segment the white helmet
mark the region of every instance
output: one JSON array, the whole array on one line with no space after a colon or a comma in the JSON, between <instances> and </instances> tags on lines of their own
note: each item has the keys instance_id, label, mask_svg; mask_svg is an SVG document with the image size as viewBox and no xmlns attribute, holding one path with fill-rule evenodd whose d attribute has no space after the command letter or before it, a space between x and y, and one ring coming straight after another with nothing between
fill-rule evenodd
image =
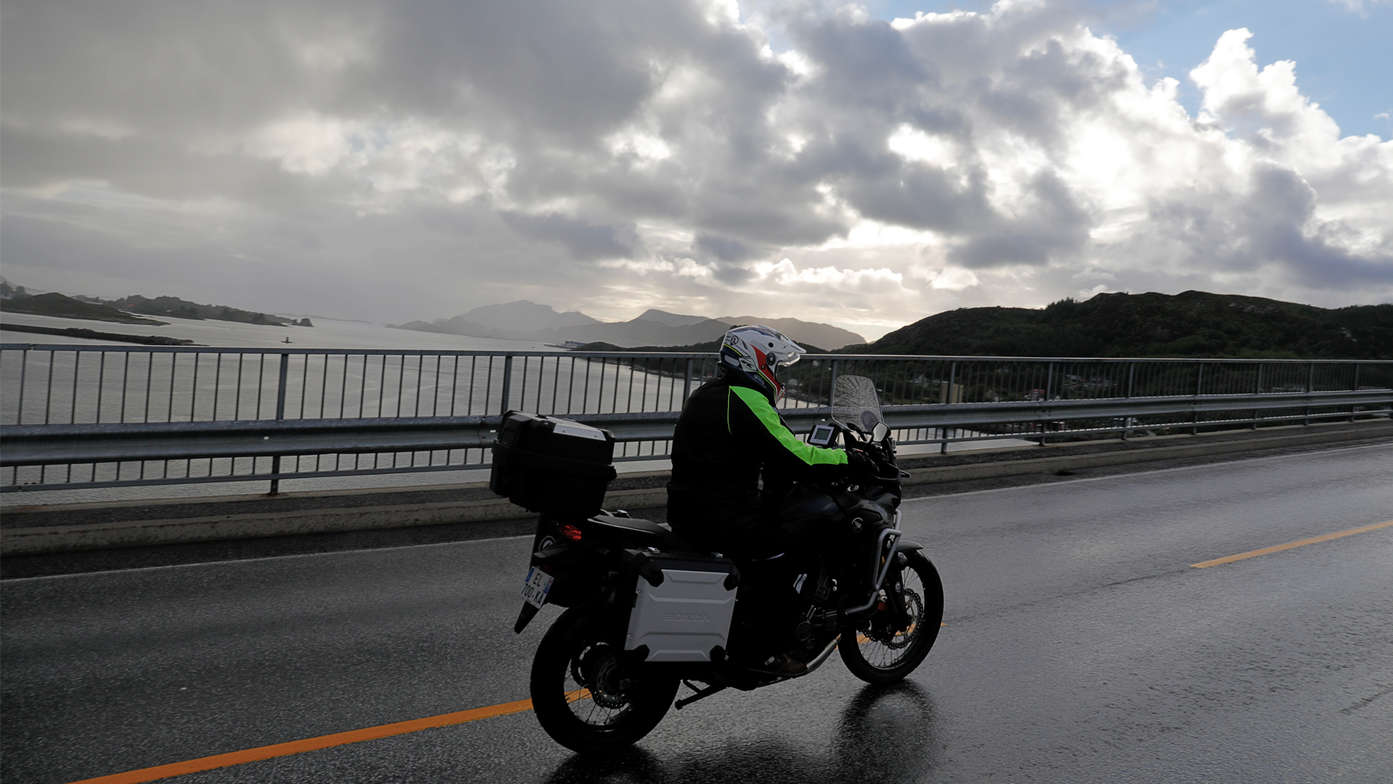
<instances>
[{"instance_id":1,"label":"white helmet","mask_svg":"<svg viewBox=\"0 0 1393 784\"><path fill-rule=\"evenodd\" d=\"M749 380L752 386L763 390L775 400L782 394L783 386L777 378L777 369L794 364L805 352L803 348L778 331L763 325L735 326L725 334L719 353L720 361L723 366Z\"/></svg>"}]
</instances>

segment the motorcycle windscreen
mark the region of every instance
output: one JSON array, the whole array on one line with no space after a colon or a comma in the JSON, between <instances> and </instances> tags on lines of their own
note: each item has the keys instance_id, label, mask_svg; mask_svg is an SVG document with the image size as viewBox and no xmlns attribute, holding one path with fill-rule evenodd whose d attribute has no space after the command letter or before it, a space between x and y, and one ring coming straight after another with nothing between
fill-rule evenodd
<instances>
[{"instance_id":1,"label":"motorcycle windscreen","mask_svg":"<svg viewBox=\"0 0 1393 784\"><path fill-rule=\"evenodd\" d=\"M832 397L832 418L846 427L867 435L872 434L877 425L884 424L878 396L874 383L868 377L853 375L843 375L836 378Z\"/></svg>"}]
</instances>

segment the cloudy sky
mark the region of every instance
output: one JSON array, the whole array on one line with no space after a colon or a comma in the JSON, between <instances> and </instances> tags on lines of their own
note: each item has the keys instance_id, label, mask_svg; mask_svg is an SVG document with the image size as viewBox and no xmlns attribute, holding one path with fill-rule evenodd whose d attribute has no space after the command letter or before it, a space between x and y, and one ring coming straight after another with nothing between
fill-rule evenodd
<instances>
[{"instance_id":1,"label":"cloudy sky","mask_svg":"<svg viewBox=\"0 0 1393 784\"><path fill-rule=\"evenodd\" d=\"M934 312L970 305L1036 306L1098 292L1211 290L1335 306L1393 301L1392 3L1386 0L921 3L878 0L861 5L803 0L460 2L453 0L183 0L179 2L6 0L0 18L0 272L30 288L109 296L164 293L262 310L390 320L454 315L475 306L523 298L612 320L653 308L710 315L754 313L832 322L871 337Z\"/></svg>"}]
</instances>

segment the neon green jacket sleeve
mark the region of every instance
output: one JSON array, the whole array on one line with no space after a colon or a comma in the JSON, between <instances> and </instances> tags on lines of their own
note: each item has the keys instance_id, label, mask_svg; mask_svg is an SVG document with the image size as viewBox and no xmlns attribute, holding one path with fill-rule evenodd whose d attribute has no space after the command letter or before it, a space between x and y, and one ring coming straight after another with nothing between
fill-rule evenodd
<instances>
[{"instance_id":1,"label":"neon green jacket sleeve","mask_svg":"<svg viewBox=\"0 0 1393 784\"><path fill-rule=\"evenodd\" d=\"M848 456L844 450L818 447L806 443L792 433L763 393L751 388L732 385L729 389L726 424L730 433L745 442L757 446L768 461L779 463L796 473L806 473L811 470L821 473L848 466Z\"/></svg>"}]
</instances>

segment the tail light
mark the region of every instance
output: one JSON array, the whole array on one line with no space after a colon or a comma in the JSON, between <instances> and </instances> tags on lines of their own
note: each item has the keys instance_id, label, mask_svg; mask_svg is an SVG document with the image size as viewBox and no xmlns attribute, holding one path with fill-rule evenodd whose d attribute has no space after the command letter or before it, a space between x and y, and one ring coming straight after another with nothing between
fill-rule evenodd
<instances>
[{"instance_id":1,"label":"tail light","mask_svg":"<svg viewBox=\"0 0 1393 784\"><path fill-rule=\"evenodd\" d=\"M582 532L580 528L574 524L570 523L562 524L558 529L558 533L564 538L573 542L579 542L582 538Z\"/></svg>"}]
</instances>

